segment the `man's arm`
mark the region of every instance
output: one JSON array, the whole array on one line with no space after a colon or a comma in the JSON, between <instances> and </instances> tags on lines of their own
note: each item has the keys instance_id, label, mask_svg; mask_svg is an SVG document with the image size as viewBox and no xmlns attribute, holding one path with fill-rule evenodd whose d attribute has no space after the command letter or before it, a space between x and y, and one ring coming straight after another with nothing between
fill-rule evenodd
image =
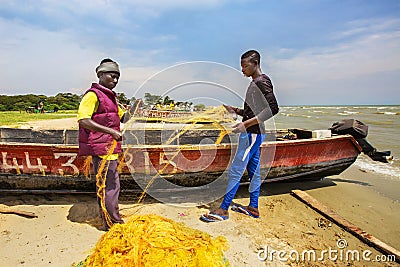
<instances>
[{"instance_id":1,"label":"man's arm","mask_svg":"<svg viewBox=\"0 0 400 267\"><path fill-rule=\"evenodd\" d=\"M84 119L79 120L79 126L90 130L104 133L112 135L113 139L114 139L117 141L121 141L122 139L122 133L116 130L99 124L89 118L86 118Z\"/></svg>"},{"instance_id":2,"label":"man's arm","mask_svg":"<svg viewBox=\"0 0 400 267\"><path fill-rule=\"evenodd\" d=\"M243 122L237 124L232 128L234 128L233 132L237 133L239 132L243 132L249 127L254 125L259 124L267 120L277 114L279 110L279 107L277 101L273 92L272 83L268 80L261 81L257 81L256 84L263 96L259 99L258 105L262 106L260 112L254 117Z\"/></svg>"},{"instance_id":3,"label":"man's arm","mask_svg":"<svg viewBox=\"0 0 400 267\"><path fill-rule=\"evenodd\" d=\"M94 131L106 133L111 135L115 140L120 141L122 137L121 133L118 131L99 124L92 120L91 118L93 114L97 108L98 102L97 95L93 92L87 92L83 97L79 106L78 111L78 120L79 126Z\"/></svg>"},{"instance_id":4,"label":"man's arm","mask_svg":"<svg viewBox=\"0 0 400 267\"><path fill-rule=\"evenodd\" d=\"M260 99L259 105L263 105L264 107L256 116L258 119L258 121L263 122L267 120L277 114L279 110L279 107L275 96L273 92L273 88L270 79L266 80L257 81L256 84L263 96L263 97L264 98Z\"/></svg>"},{"instance_id":5,"label":"man's arm","mask_svg":"<svg viewBox=\"0 0 400 267\"><path fill-rule=\"evenodd\" d=\"M236 113L238 115L243 116L243 109L238 108L228 105L223 104L223 105L228 112L231 113Z\"/></svg>"}]
</instances>

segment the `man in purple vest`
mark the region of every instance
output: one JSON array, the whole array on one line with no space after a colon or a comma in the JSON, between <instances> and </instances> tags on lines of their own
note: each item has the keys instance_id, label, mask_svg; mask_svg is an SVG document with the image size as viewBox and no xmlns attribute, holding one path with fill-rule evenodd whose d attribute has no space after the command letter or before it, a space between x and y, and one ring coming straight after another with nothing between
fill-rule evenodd
<instances>
[{"instance_id":1,"label":"man in purple vest","mask_svg":"<svg viewBox=\"0 0 400 267\"><path fill-rule=\"evenodd\" d=\"M119 211L118 201L120 190L120 185L119 176L117 171L118 159L118 153L122 152L121 145L122 135L120 129L120 123L124 116L124 112L117 103L116 94L113 90L118 83L120 75L119 65L111 59L103 59L100 64L96 69L97 76L99 79L99 83L93 83L91 87L85 93L81 101L78 111L79 133L79 155L84 156L92 156L92 161L96 175L98 171L101 163L104 159L106 163L104 170L108 172L101 175L106 175L106 182L105 193L103 196L106 209L108 214L106 214L101 207L101 200L98 196L98 201L105 229L107 230L111 227L113 223L123 223ZM109 151L115 140L117 143L113 152Z\"/></svg>"}]
</instances>

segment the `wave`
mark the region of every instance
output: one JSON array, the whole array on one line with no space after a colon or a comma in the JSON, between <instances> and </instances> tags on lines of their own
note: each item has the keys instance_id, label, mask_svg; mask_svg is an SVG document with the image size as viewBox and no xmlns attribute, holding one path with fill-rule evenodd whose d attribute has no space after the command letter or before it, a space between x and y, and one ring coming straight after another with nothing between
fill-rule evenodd
<instances>
[{"instance_id":1,"label":"wave","mask_svg":"<svg viewBox=\"0 0 400 267\"><path fill-rule=\"evenodd\" d=\"M394 180L399 180L400 182L400 168L396 166L394 166L393 162L390 164L373 161L372 161L366 157L360 155L354 164L363 170L367 172L374 173L382 174L388 176Z\"/></svg>"},{"instance_id":2,"label":"wave","mask_svg":"<svg viewBox=\"0 0 400 267\"><path fill-rule=\"evenodd\" d=\"M358 114L361 112L349 111L345 110L344 113L353 114Z\"/></svg>"},{"instance_id":3,"label":"wave","mask_svg":"<svg viewBox=\"0 0 400 267\"><path fill-rule=\"evenodd\" d=\"M377 112L374 114L378 114L391 115L400 115L400 112Z\"/></svg>"}]
</instances>

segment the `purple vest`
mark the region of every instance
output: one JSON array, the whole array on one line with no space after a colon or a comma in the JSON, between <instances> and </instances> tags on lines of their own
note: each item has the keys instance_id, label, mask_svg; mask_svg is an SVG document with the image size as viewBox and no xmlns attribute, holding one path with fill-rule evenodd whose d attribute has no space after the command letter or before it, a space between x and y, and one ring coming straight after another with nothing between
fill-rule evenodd
<instances>
[{"instance_id":1,"label":"purple vest","mask_svg":"<svg viewBox=\"0 0 400 267\"><path fill-rule=\"evenodd\" d=\"M120 131L120 118L118 114L118 106L115 92L96 83L93 83L91 88L86 91L85 94L90 91L96 93L99 103L98 109L92 116L92 120L101 125ZM83 156L90 155L107 155L107 152L113 141L113 137L109 134L93 131L79 126L79 155ZM121 142L118 142L113 154L119 153L122 151L121 146Z\"/></svg>"}]
</instances>

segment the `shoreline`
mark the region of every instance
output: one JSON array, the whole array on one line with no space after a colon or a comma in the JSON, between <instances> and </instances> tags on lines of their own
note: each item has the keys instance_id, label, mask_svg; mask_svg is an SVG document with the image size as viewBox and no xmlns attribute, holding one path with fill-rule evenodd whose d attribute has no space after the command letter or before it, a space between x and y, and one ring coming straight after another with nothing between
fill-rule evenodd
<instances>
[{"instance_id":1,"label":"shoreline","mask_svg":"<svg viewBox=\"0 0 400 267\"><path fill-rule=\"evenodd\" d=\"M146 197L144 203L136 204L137 196L121 196L120 209L125 221L135 214L157 214L184 223L188 226L208 233L215 237L221 235L226 236L231 248L224 254L232 266L263 266L267 263L271 266L314 266L319 263L325 266L340 266L348 263L326 259L320 262L281 262L276 258L260 261L257 257L257 253L264 248L287 252L292 251L314 250L318 252L331 248L337 250L337 239L345 239L348 245L347 249L363 251L370 250L374 253L370 256L383 255L334 224L290 194L292 189L300 189L306 192L335 211L344 218L396 249L400 248L399 212L400 204L378 193L366 183L353 182L365 174L353 166L341 174L313 182L281 183L264 184L260 193L260 207L261 219L255 219L231 211L229 220L216 223L204 223L199 220L200 215L219 205L220 199L208 205L187 207L166 205ZM97 229L100 225L95 194L91 195L1 195L0 206L37 213L38 218L30 219L11 214L0 214L0 243L6 244L0 248L0 266L70 266L86 258L104 232ZM234 200L235 203L247 205L248 197L247 187L241 186ZM350 261L351 266L392 266L396 263L386 263L358 261Z\"/></svg>"}]
</instances>

